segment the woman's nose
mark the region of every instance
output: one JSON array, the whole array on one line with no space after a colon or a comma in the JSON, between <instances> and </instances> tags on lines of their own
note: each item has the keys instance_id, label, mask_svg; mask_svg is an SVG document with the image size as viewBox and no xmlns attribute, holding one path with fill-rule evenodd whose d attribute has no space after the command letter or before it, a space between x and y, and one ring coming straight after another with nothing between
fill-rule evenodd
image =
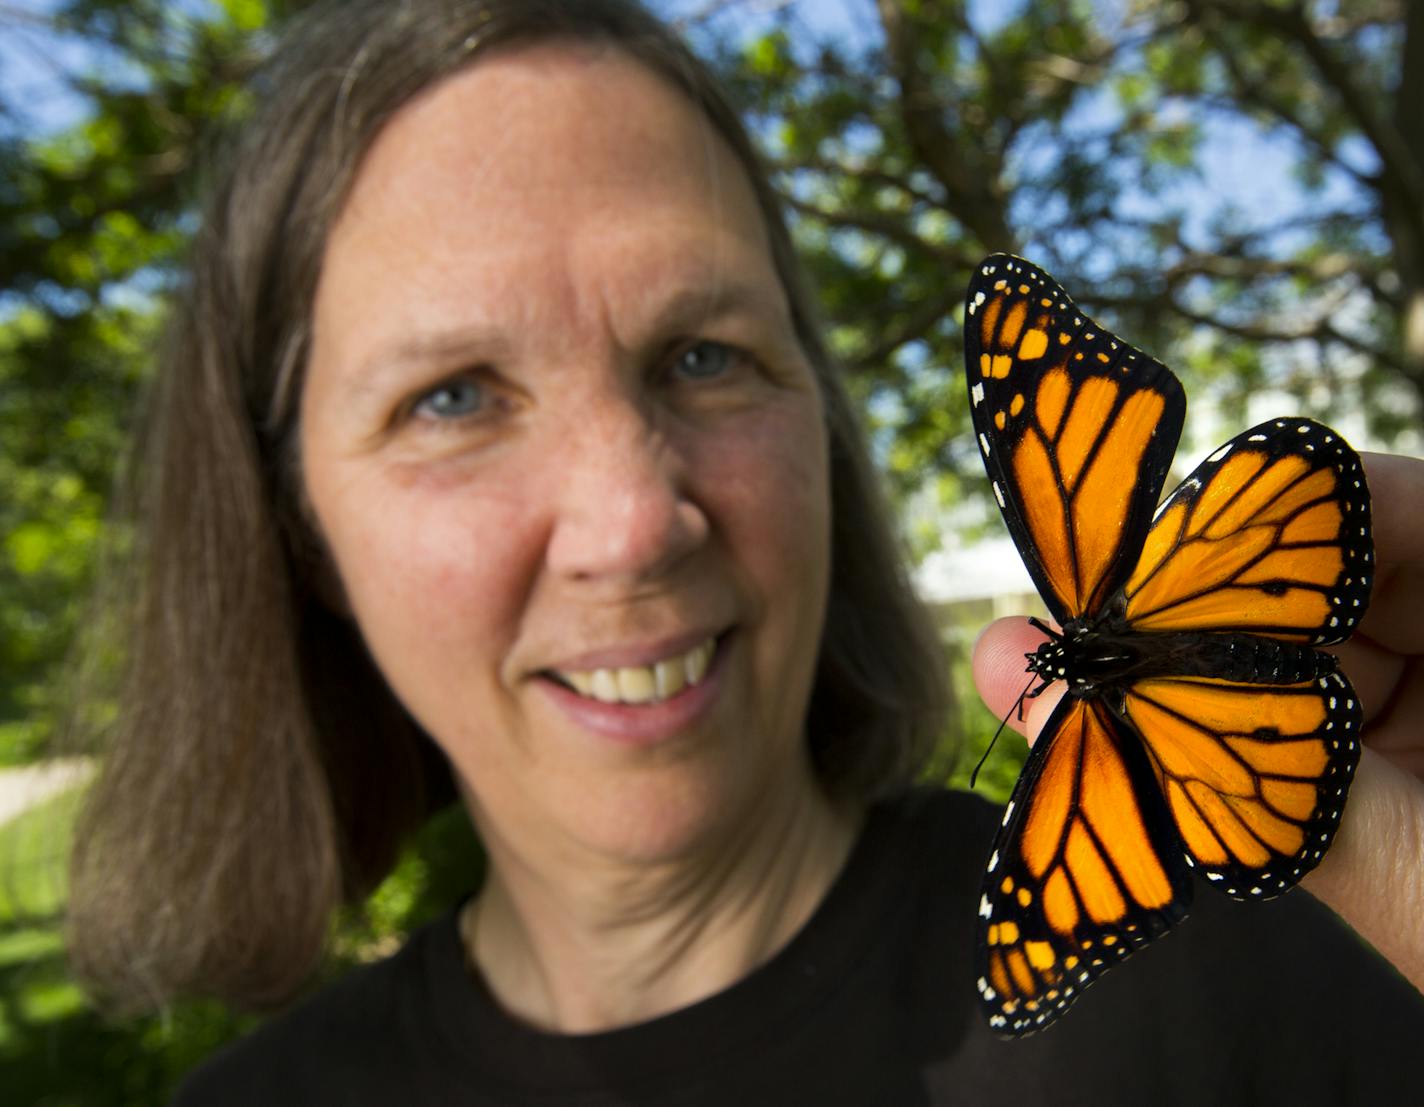
<instances>
[{"instance_id":1,"label":"woman's nose","mask_svg":"<svg viewBox=\"0 0 1424 1107\"><path fill-rule=\"evenodd\" d=\"M667 573L706 542L711 524L702 507L691 497L687 462L648 418L628 404L617 411L583 421L556 449L560 462L554 474L559 507L548 546L548 561L552 570L568 578L640 583Z\"/></svg>"}]
</instances>

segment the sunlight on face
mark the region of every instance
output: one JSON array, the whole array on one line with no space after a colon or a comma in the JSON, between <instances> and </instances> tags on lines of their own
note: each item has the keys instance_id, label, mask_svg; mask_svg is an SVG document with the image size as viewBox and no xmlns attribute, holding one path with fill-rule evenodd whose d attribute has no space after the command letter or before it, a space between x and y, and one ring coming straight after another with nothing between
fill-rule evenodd
<instances>
[{"instance_id":1,"label":"sunlight on face","mask_svg":"<svg viewBox=\"0 0 1424 1107\"><path fill-rule=\"evenodd\" d=\"M683 95L614 49L550 45L497 54L429 91L397 113L369 152L329 242L316 301L312 356L302 402L301 447L306 487L356 620L391 687L454 762L486 841L654 859L701 847L773 797L813 786L801 727L822 628L829 568L828 453L818 389L796 339L751 188L734 157Z\"/></svg>"}]
</instances>

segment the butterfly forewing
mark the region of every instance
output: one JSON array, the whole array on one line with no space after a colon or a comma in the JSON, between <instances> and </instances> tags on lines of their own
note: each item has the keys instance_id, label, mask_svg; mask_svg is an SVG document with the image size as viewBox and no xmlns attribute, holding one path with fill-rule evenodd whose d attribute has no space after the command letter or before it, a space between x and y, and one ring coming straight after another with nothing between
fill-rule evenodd
<instances>
[{"instance_id":1,"label":"butterfly forewing","mask_svg":"<svg viewBox=\"0 0 1424 1107\"><path fill-rule=\"evenodd\" d=\"M1342 675L1333 671L1313 680L1290 685L1253 685L1199 677L1166 677L1137 681L1127 691L1122 714L1145 746L1190 863L1223 892L1237 899L1268 899L1290 888L1321 859L1337 828L1360 752L1361 709L1352 688Z\"/></svg>"},{"instance_id":2,"label":"butterfly forewing","mask_svg":"<svg viewBox=\"0 0 1424 1107\"><path fill-rule=\"evenodd\" d=\"M1358 456L1335 432L1307 419L1280 419L1259 425L1227 443L1198 468L1167 498L1148 535L1141 558L1126 586L1126 616L1133 629L1148 632L1189 631L1240 631L1317 645L1341 642L1352 632L1367 608L1373 571L1369 497Z\"/></svg>"},{"instance_id":3,"label":"butterfly forewing","mask_svg":"<svg viewBox=\"0 0 1424 1107\"><path fill-rule=\"evenodd\" d=\"M966 302L965 343L972 418L978 442L1007 525L1046 604L1058 622L1098 611L1129 574L1148 528L1180 434L1186 404L1180 385L1167 368L1111 335L1081 313L1060 286L1034 265L1009 255L993 255L976 270Z\"/></svg>"},{"instance_id":4,"label":"butterfly forewing","mask_svg":"<svg viewBox=\"0 0 1424 1107\"><path fill-rule=\"evenodd\" d=\"M1026 763L997 835L980 903L978 988L991 1026L1005 1034L1025 1034L1041 1028L1060 1015L1099 974L1182 917L1190 900L1191 885L1151 771L1141 747L1120 733L1121 723L1098 701L1068 696L1058 704Z\"/></svg>"}]
</instances>

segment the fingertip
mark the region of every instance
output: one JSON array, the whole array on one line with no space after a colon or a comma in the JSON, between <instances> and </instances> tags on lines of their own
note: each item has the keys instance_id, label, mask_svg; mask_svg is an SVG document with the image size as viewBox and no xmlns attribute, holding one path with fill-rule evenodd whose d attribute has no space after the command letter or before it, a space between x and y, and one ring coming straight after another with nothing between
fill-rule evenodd
<instances>
[{"instance_id":1,"label":"fingertip","mask_svg":"<svg viewBox=\"0 0 1424 1107\"><path fill-rule=\"evenodd\" d=\"M1042 694L1027 703L1024 722L1022 728L1030 745L1034 743L1067 690L1066 684L1061 681L1056 681L1044 687Z\"/></svg>"},{"instance_id":2,"label":"fingertip","mask_svg":"<svg viewBox=\"0 0 1424 1107\"><path fill-rule=\"evenodd\" d=\"M1012 708L1023 693L1027 678L1026 655L1032 652L1045 638L1044 634L1030 624L1027 618L1014 616L994 620L982 630L974 643L971 662L973 678L982 698L991 711L1002 717Z\"/></svg>"}]
</instances>

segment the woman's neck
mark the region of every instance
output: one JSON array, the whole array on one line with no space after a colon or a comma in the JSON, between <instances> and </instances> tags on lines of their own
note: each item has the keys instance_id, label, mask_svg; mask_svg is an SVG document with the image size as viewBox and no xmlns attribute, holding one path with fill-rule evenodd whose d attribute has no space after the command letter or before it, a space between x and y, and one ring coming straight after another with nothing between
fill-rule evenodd
<instances>
[{"instance_id":1,"label":"woman's neck","mask_svg":"<svg viewBox=\"0 0 1424 1107\"><path fill-rule=\"evenodd\" d=\"M491 869L482 893L468 905L460 922L467 955L505 1011L538 1028L561 1033L588 1033L643 1022L696 1002L735 983L778 952L809 919L841 869L859 827L861 811L837 808L812 786L793 802L773 803L695 856L657 864L583 863L575 871L553 872L505 855L491 842Z\"/></svg>"}]
</instances>

